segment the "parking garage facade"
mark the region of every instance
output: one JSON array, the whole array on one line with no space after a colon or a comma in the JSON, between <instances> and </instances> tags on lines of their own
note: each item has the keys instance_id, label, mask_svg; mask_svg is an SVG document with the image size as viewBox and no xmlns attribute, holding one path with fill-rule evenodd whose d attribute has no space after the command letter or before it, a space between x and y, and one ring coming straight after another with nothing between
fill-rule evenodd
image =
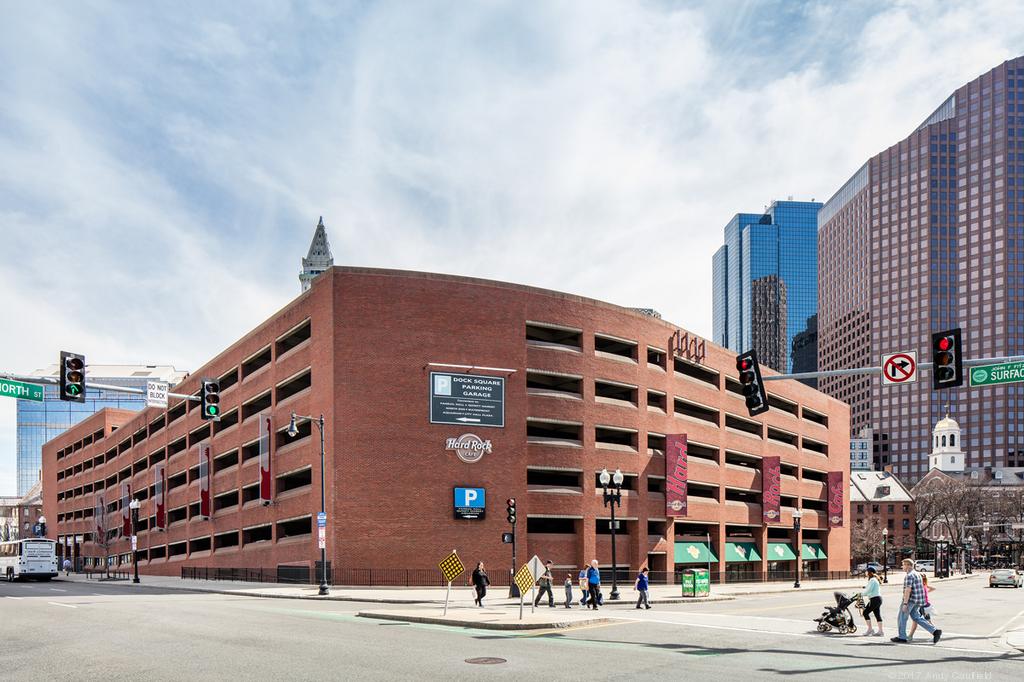
<instances>
[{"instance_id":1,"label":"parking garage facade","mask_svg":"<svg viewBox=\"0 0 1024 682\"><path fill-rule=\"evenodd\" d=\"M138 541L140 573L174 575L211 569L248 569L308 576L319 562L320 442L317 430L301 419L295 436L288 434L290 414L324 416L327 516L324 538L335 583L366 583L372 572L417 585L432 581L438 560L455 548L467 565L483 560L496 584L504 582L512 563L504 501L516 498L518 517L514 529L519 564L535 554L570 572L596 558L604 568L612 564L612 529L598 474L605 469L624 473L615 555L622 575L648 565L657 580L669 580L686 568L710 568L713 581L789 579L800 554L806 578L849 570L849 520L830 511L829 490L838 509L849 509L849 407L795 381L767 382L772 410L757 418L747 417L731 352L651 315L582 297L502 282L424 273L336 267L319 276L305 293L183 381L174 392L195 394L202 378L220 379L222 420L201 421L198 403L172 398L167 408L130 412L105 409L43 446L44 510L61 551L91 567L128 565L131 558L126 506L133 497L141 501ZM501 423L471 417L438 420L432 411L435 376L487 378L482 384L501 385ZM466 514L457 490L474 490L482 513ZM682 507L675 475L682 442L686 442ZM776 485L767 499L764 472ZM796 509L802 513L800 532L793 529Z\"/></svg>"}]
</instances>

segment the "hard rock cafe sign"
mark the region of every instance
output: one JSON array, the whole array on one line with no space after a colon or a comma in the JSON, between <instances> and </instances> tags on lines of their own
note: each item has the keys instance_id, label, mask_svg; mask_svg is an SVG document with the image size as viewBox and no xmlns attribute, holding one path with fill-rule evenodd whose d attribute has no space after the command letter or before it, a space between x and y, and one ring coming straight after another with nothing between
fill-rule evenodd
<instances>
[{"instance_id":1,"label":"hard rock cafe sign","mask_svg":"<svg viewBox=\"0 0 1024 682\"><path fill-rule=\"evenodd\" d=\"M461 461L468 463L474 463L480 461L484 454L492 453L492 444L490 440L485 440L474 434L464 434L456 438L450 438L446 439L445 449L449 451L454 451Z\"/></svg>"},{"instance_id":2,"label":"hard rock cafe sign","mask_svg":"<svg viewBox=\"0 0 1024 682\"><path fill-rule=\"evenodd\" d=\"M703 364L706 354L706 344L705 340L695 335L677 329L672 335L669 340L669 348L671 352L685 359L699 364Z\"/></svg>"}]
</instances>

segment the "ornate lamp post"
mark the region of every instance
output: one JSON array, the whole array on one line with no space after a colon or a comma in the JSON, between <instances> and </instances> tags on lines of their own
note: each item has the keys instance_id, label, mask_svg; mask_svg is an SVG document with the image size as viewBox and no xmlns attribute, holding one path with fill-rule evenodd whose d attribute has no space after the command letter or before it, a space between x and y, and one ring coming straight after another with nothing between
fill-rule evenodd
<instances>
[{"instance_id":1,"label":"ornate lamp post","mask_svg":"<svg viewBox=\"0 0 1024 682\"><path fill-rule=\"evenodd\" d=\"M609 596L611 600L618 600L620 596L617 588L617 569L615 536L616 530L615 509L617 505L621 507L621 488L624 478L622 471L618 469L611 475L606 468L601 471L599 478L604 489L603 496L604 506L611 506L611 519L610 523L612 547L612 590ZM613 484L613 488L609 490L609 483Z\"/></svg>"},{"instance_id":2,"label":"ornate lamp post","mask_svg":"<svg viewBox=\"0 0 1024 682\"><path fill-rule=\"evenodd\" d=\"M800 588L800 576L802 561L802 549L800 541L800 524L803 513L801 509L797 509L792 512L794 524L794 540L796 556L795 575L794 588Z\"/></svg>"},{"instance_id":3,"label":"ornate lamp post","mask_svg":"<svg viewBox=\"0 0 1024 682\"><path fill-rule=\"evenodd\" d=\"M317 425L320 433L321 497L321 513L326 515L325 485L325 451L324 428L324 417L322 413L317 419L311 416L299 416L292 412L287 434L291 439L298 435L297 419L306 420ZM326 539L321 547L321 580L318 594L322 596L329 594L326 570Z\"/></svg>"},{"instance_id":4,"label":"ornate lamp post","mask_svg":"<svg viewBox=\"0 0 1024 682\"><path fill-rule=\"evenodd\" d=\"M882 528L883 542L883 583L887 583L887 569L888 559L887 548L888 528Z\"/></svg>"}]
</instances>

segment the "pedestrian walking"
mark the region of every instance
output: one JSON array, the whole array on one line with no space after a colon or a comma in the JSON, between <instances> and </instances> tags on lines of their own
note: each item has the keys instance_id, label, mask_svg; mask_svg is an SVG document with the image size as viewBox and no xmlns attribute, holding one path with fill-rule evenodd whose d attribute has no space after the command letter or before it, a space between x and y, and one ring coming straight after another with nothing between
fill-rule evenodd
<instances>
[{"instance_id":1,"label":"pedestrian walking","mask_svg":"<svg viewBox=\"0 0 1024 682\"><path fill-rule=\"evenodd\" d=\"M552 589L553 576L551 570L552 562L548 561L545 565L545 569L536 582L539 587L539 591L534 603L534 607L538 606L545 593L547 594L550 608L555 608L555 606Z\"/></svg>"},{"instance_id":2,"label":"pedestrian walking","mask_svg":"<svg viewBox=\"0 0 1024 682\"><path fill-rule=\"evenodd\" d=\"M65 558L63 562L63 569L65 572L66 576L69 576L71 568L71 562L69 558Z\"/></svg>"},{"instance_id":3,"label":"pedestrian walking","mask_svg":"<svg viewBox=\"0 0 1024 682\"><path fill-rule=\"evenodd\" d=\"M600 573L598 567L598 561L594 559L587 571L587 578L589 601L589 607L597 611L600 601Z\"/></svg>"},{"instance_id":4,"label":"pedestrian walking","mask_svg":"<svg viewBox=\"0 0 1024 682\"><path fill-rule=\"evenodd\" d=\"M472 574L472 583L475 589L475 595L474 603L482 608L483 606L483 598L485 597L489 583L489 579L485 570L483 562L481 560Z\"/></svg>"},{"instance_id":5,"label":"pedestrian walking","mask_svg":"<svg viewBox=\"0 0 1024 682\"><path fill-rule=\"evenodd\" d=\"M867 605L862 612L867 625L867 629L864 634L866 636L884 636L881 611L882 599L880 593L880 583L877 577L877 573L875 567L867 567L868 580L867 584L860 594L861 598L867 601ZM873 613L877 622L877 632L872 627L871 616Z\"/></svg>"},{"instance_id":6,"label":"pedestrian walking","mask_svg":"<svg viewBox=\"0 0 1024 682\"><path fill-rule=\"evenodd\" d=\"M573 600L572 592L573 584L572 573L568 573L564 583L565 595L565 608L570 609L573 607L571 605Z\"/></svg>"},{"instance_id":7,"label":"pedestrian walking","mask_svg":"<svg viewBox=\"0 0 1024 682\"><path fill-rule=\"evenodd\" d=\"M651 608L648 595L649 585L649 571L648 567L644 567L638 575L635 584L635 589L640 593L637 601L636 608L641 609L641 603L647 609Z\"/></svg>"},{"instance_id":8,"label":"pedestrian walking","mask_svg":"<svg viewBox=\"0 0 1024 682\"><path fill-rule=\"evenodd\" d=\"M906 574L901 604L898 619L899 636L891 638L891 641L898 643L907 643L907 621L912 619L921 627L933 635L933 644L938 643L943 631L936 628L923 617L921 609L926 602L925 590L921 575L915 569L915 563L913 559L908 558L903 560L902 565Z\"/></svg>"},{"instance_id":9,"label":"pedestrian walking","mask_svg":"<svg viewBox=\"0 0 1024 682\"><path fill-rule=\"evenodd\" d=\"M930 623L931 619L932 605L930 599L932 588L929 587L927 573L921 573L921 577L924 588L925 596L925 601L920 610L921 616ZM908 640L913 640L917 627L916 620L911 626L908 635Z\"/></svg>"},{"instance_id":10,"label":"pedestrian walking","mask_svg":"<svg viewBox=\"0 0 1024 682\"><path fill-rule=\"evenodd\" d=\"M588 568L585 566L580 570L578 578L581 595L580 606L586 606L588 597L588 582L587 578Z\"/></svg>"}]
</instances>

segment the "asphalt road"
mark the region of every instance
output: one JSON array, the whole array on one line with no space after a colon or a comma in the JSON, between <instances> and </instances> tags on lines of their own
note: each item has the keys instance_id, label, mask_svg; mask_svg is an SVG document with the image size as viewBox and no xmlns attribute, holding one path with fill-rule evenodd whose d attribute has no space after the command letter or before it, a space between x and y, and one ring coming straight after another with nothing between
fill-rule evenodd
<instances>
[{"instance_id":1,"label":"asphalt road","mask_svg":"<svg viewBox=\"0 0 1024 682\"><path fill-rule=\"evenodd\" d=\"M688 678L765 679L771 677L849 679L1024 679L1024 655L1001 642L1006 629L1024 624L1024 590L986 588L983 578L943 585L933 593L935 620L947 633L937 647L922 635L914 645L893 645L885 639L815 633L812 620L832 598L828 592L797 592L703 604L665 605L641 612L621 607L602 609L615 623L570 631L522 634L369 620L354 616L369 604L271 599L139 588L118 584L64 582L0 584L0 679L24 680L99 679L109 680L254 679L472 680L485 679L669 679ZM884 591L887 635L895 633L896 584ZM468 664L467 658L504 658L496 664Z\"/></svg>"}]
</instances>

